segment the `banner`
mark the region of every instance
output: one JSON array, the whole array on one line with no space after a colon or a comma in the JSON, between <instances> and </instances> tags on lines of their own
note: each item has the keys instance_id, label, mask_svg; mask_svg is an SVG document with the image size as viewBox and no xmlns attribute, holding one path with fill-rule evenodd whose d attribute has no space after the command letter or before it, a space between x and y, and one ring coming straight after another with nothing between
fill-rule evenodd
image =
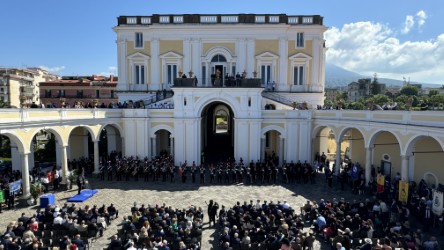
<instances>
[{"instance_id":1,"label":"banner","mask_svg":"<svg viewBox=\"0 0 444 250\"><path fill-rule=\"evenodd\" d=\"M408 200L408 196L409 182L405 181L399 181L399 196L398 200L401 202L406 202L406 204Z\"/></svg>"},{"instance_id":2,"label":"banner","mask_svg":"<svg viewBox=\"0 0 444 250\"><path fill-rule=\"evenodd\" d=\"M22 182L22 180L17 180L19 181L16 181L9 183L9 189L11 194L16 194L20 191Z\"/></svg>"},{"instance_id":3,"label":"banner","mask_svg":"<svg viewBox=\"0 0 444 250\"><path fill-rule=\"evenodd\" d=\"M5 202L5 194L4 190L0 190L0 203L3 203ZM1 204L0 205L1 207Z\"/></svg>"},{"instance_id":4,"label":"banner","mask_svg":"<svg viewBox=\"0 0 444 250\"><path fill-rule=\"evenodd\" d=\"M377 179L377 192L379 193L383 193L384 191L385 179L384 175L380 174L378 174Z\"/></svg>"},{"instance_id":5,"label":"banner","mask_svg":"<svg viewBox=\"0 0 444 250\"><path fill-rule=\"evenodd\" d=\"M443 193L438 191L434 190L433 195L433 199L432 212L437 215L440 216L443 212Z\"/></svg>"}]
</instances>

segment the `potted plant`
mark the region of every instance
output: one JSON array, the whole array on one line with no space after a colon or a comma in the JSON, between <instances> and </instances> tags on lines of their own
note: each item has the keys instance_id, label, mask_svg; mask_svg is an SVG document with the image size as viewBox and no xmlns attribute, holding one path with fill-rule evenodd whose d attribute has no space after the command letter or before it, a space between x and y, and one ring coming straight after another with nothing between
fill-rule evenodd
<instances>
[{"instance_id":1,"label":"potted plant","mask_svg":"<svg viewBox=\"0 0 444 250\"><path fill-rule=\"evenodd\" d=\"M68 188L71 189L72 189L74 183L76 182L77 178L77 173L75 171L71 171L68 176Z\"/></svg>"},{"instance_id":2,"label":"potted plant","mask_svg":"<svg viewBox=\"0 0 444 250\"><path fill-rule=\"evenodd\" d=\"M36 181L30 185L30 189L31 197L28 201L29 206L30 205L34 205L37 204L37 200L38 198L43 192L42 184L40 182Z\"/></svg>"}]
</instances>

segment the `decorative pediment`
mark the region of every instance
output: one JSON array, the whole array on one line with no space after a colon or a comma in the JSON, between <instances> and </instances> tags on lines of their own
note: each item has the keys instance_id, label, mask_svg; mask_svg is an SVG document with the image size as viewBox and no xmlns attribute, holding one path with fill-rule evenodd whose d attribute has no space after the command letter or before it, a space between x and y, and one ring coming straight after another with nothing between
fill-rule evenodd
<instances>
[{"instance_id":1,"label":"decorative pediment","mask_svg":"<svg viewBox=\"0 0 444 250\"><path fill-rule=\"evenodd\" d=\"M300 52L298 53L297 53L289 57L290 60L301 60L305 61L313 59L312 58L312 57L304 53Z\"/></svg>"},{"instance_id":2,"label":"decorative pediment","mask_svg":"<svg viewBox=\"0 0 444 250\"><path fill-rule=\"evenodd\" d=\"M172 58L176 59L183 58L183 55L177 53L172 51L168 51L170 52L167 52L161 55L160 56L161 59L174 59Z\"/></svg>"},{"instance_id":3,"label":"decorative pediment","mask_svg":"<svg viewBox=\"0 0 444 250\"><path fill-rule=\"evenodd\" d=\"M137 52L132 54L126 57L129 59L150 59L150 56L140 52Z\"/></svg>"},{"instance_id":4,"label":"decorative pediment","mask_svg":"<svg viewBox=\"0 0 444 250\"><path fill-rule=\"evenodd\" d=\"M269 52L265 52L263 53L262 53L256 56L256 59L263 60L271 60L278 59L279 57L279 56L273 53Z\"/></svg>"}]
</instances>

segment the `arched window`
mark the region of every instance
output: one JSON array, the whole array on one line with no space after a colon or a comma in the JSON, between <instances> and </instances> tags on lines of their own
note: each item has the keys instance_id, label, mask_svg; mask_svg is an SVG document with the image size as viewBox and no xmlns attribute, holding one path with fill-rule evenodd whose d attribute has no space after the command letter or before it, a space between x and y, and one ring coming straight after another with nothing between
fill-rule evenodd
<instances>
[{"instance_id":1,"label":"arched window","mask_svg":"<svg viewBox=\"0 0 444 250\"><path fill-rule=\"evenodd\" d=\"M214 116L215 132L216 133L227 133L229 130L229 115L226 109L217 109Z\"/></svg>"},{"instance_id":2,"label":"arched window","mask_svg":"<svg viewBox=\"0 0 444 250\"><path fill-rule=\"evenodd\" d=\"M214 56L211 60L211 62L227 62L226 58L222 55L218 54Z\"/></svg>"}]
</instances>

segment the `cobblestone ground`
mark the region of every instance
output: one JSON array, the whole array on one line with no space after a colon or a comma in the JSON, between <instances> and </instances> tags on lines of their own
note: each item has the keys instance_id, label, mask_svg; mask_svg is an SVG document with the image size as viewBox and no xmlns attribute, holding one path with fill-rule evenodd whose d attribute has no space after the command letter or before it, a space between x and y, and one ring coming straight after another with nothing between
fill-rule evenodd
<instances>
[{"instance_id":1,"label":"cobblestone ground","mask_svg":"<svg viewBox=\"0 0 444 250\"><path fill-rule=\"evenodd\" d=\"M363 199L368 197L355 195L348 191L340 191L338 187L328 188L322 176L318 176L317 184L253 185L234 184L230 185L203 185L187 183L152 182L134 181L102 181L92 178L88 179L92 189L100 190L95 196L78 205L108 205L112 203L119 209L119 215L130 215L130 208L135 201L139 204L160 204L164 203L169 206L182 209L190 205L201 207L206 211L205 201L212 199L222 205L229 207L233 206L237 201L264 200L277 202L286 200L297 212L307 199L314 200L338 198L343 197L348 201ZM30 207L18 208L14 210L5 210L0 216L0 233L3 233L8 223L20 217L23 211L28 215L34 214L37 207ZM217 245L218 239L216 229L208 227L208 220L207 215L204 220L205 224L203 229L202 250L219 249ZM91 243L90 249L99 250L107 247L110 237L118 232L121 216L104 232L104 236ZM63 205L69 197L77 194L77 190L55 192L56 204ZM314 249L331 249L322 241L316 241Z\"/></svg>"}]
</instances>

